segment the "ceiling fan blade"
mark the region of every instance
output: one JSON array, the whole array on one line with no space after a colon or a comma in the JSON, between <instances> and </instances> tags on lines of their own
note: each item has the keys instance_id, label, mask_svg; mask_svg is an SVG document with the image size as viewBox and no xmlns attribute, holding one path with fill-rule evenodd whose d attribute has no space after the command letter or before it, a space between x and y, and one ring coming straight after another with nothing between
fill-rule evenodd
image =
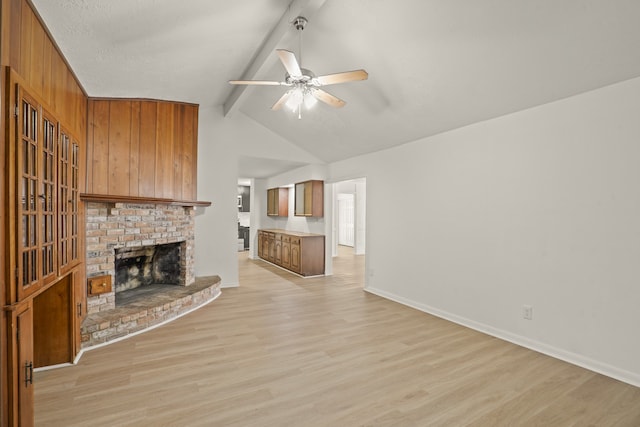
<instances>
[{"instance_id":1,"label":"ceiling fan blade","mask_svg":"<svg viewBox=\"0 0 640 427\"><path fill-rule=\"evenodd\" d=\"M365 80L368 78L368 74L364 69L357 70L325 75L314 78L322 85L328 85L341 83L353 81Z\"/></svg>"},{"instance_id":2,"label":"ceiling fan blade","mask_svg":"<svg viewBox=\"0 0 640 427\"><path fill-rule=\"evenodd\" d=\"M281 49L277 49L276 51L280 59L288 74L293 77L298 77L302 76L302 72L299 65L294 53L287 50Z\"/></svg>"},{"instance_id":3,"label":"ceiling fan blade","mask_svg":"<svg viewBox=\"0 0 640 427\"><path fill-rule=\"evenodd\" d=\"M266 85L275 86L288 85L287 83L283 82L272 81L254 80L230 80L229 82L230 84L239 85Z\"/></svg>"},{"instance_id":4,"label":"ceiling fan blade","mask_svg":"<svg viewBox=\"0 0 640 427\"><path fill-rule=\"evenodd\" d=\"M344 106L346 102L334 96L323 90L319 89L313 89L311 92L315 98L335 108L340 108Z\"/></svg>"},{"instance_id":5,"label":"ceiling fan blade","mask_svg":"<svg viewBox=\"0 0 640 427\"><path fill-rule=\"evenodd\" d=\"M292 93L291 89L290 91L285 92L279 100L273 105L271 109L275 111L281 109L282 107L287 101Z\"/></svg>"}]
</instances>

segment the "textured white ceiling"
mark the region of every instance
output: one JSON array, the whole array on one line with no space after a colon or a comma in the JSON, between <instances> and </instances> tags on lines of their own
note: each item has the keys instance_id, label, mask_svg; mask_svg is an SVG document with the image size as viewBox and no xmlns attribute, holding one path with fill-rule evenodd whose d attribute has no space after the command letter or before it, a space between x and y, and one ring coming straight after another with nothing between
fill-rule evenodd
<instances>
[{"instance_id":1,"label":"textured white ceiling","mask_svg":"<svg viewBox=\"0 0 640 427\"><path fill-rule=\"evenodd\" d=\"M303 34L302 66L320 74L363 68L369 72L369 80L328 87L328 91L348 102L344 108L335 110L321 104L298 119L286 111L273 112L269 109L284 91L279 87L253 87L239 105L239 111L324 161L330 162L377 150L563 98L640 75L640 2L636 0L459 0L327 0L313 16ZM227 80L239 78L280 17L287 12L288 0L244 0L240 2L201 0L177 2L170 0L32 0L90 95L157 98L198 103L202 105L222 105L232 91ZM256 78L282 80L284 71L274 55ZM293 29L281 39L278 47L298 51L298 38Z\"/></svg>"}]
</instances>

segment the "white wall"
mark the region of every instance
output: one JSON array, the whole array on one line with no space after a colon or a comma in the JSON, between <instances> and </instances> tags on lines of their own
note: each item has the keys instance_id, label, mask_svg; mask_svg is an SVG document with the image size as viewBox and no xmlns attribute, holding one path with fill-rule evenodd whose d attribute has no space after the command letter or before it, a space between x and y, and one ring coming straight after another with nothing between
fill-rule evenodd
<instances>
[{"instance_id":1,"label":"white wall","mask_svg":"<svg viewBox=\"0 0 640 427\"><path fill-rule=\"evenodd\" d=\"M212 206L205 208L198 208L196 212L195 231L195 262L196 276L220 275L222 287L238 286L237 255L237 203L231 203L237 196L237 162L234 148L231 143L234 132L233 127L223 120L220 108L200 108L199 115L198 146L198 179L197 183L198 199L212 202ZM230 157L234 161L227 161Z\"/></svg>"},{"instance_id":2,"label":"white wall","mask_svg":"<svg viewBox=\"0 0 640 427\"><path fill-rule=\"evenodd\" d=\"M367 177L366 286L368 290L640 386L640 340L636 339L640 316L640 190L640 142L640 78L411 143L401 147L324 166L314 166L255 184L266 188L312 178L332 182ZM236 235L237 156L254 148L286 159L288 143L243 116L223 120L220 109L200 109L198 199L212 201L214 206L199 210L196 219L196 275L219 274L225 286L238 285ZM331 237L330 221L298 223L296 218L270 225L265 217L262 227L304 227ZM522 319L522 305L533 305L533 320ZM325 196L325 212L332 212L331 196ZM412 215L402 215L409 208Z\"/></svg>"},{"instance_id":3,"label":"white wall","mask_svg":"<svg viewBox=\"0 0 640 427\"><path fill-rule=\"evenodd\" d=\"M640 386L640 214L640 79L636 79L380 152L329 165L331 181L361 176L367 176L367 290ZM522 311L524 304L533 306L533 320L523 320Z\"/></svg>"}]
</instances>

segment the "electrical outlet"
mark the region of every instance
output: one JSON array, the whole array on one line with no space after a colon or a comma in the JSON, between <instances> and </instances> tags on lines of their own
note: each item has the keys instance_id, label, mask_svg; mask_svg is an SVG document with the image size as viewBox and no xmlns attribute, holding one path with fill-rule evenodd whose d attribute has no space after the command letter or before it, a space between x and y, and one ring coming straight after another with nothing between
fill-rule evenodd
<instances>
[{"instance_id":1,"label":"electrical outlet","mask_svg":"<svg viewBox=\"0 0 640 427\"><path fill-rule=\"evenodd\" d=\"M533 307L529 305L524 305L523 308L523 318L526 320L532 320L533 316Z\"/></svg>"}]
</instances>

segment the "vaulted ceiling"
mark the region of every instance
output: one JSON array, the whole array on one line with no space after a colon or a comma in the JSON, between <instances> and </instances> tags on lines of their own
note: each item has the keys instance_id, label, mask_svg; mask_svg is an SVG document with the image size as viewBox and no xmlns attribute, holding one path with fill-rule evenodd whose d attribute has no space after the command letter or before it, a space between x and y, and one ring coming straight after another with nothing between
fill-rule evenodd
<instances>
[{"instance_id":1,"label":"vaulted ceiling","mask_svg":"<svg viewBox=\"0 0 640 427\"><path fill-rule=\"evenodd\" d=\"M155 98L197 103L203 106L219 106L232 121L234 114L243 114L327 163L372 152L640 76L640 3L636 0L306 0L185 0L32 0L37 9L90 96ZM290 24L300 14L310 20L302 36L302 65L318 75L363 68L369 72L369 80L326 87L327 91L348 103L339 110L320 103L310 111L303 111L302 120L289 111L271 111L271 107L287 88L275 86L234 89L227 81L245 76L255 79L284 80L284 70L273 50L278 47L294 51L300 58L298 33ZM245 159L241 174L250 177L266 173L260 159ZM280 162L279 168L298 167L296 163Z\"/></svg>"}]
</instances>

